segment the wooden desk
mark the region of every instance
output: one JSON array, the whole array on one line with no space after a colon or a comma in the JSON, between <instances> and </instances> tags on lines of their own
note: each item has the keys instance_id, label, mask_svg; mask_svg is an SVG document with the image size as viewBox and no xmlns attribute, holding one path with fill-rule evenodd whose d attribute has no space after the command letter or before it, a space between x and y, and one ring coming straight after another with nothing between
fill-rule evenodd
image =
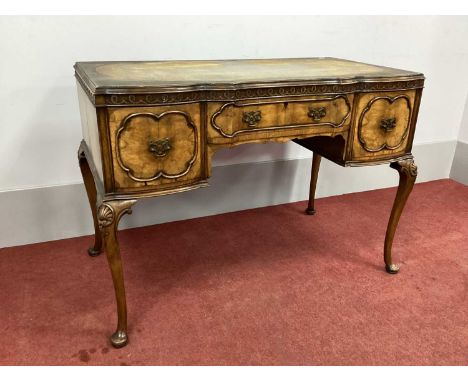
<instances>
[{"instance_id":1,"label":"wooden desk","mask_svg":"<svg viewBox=\"0 0 468 382\"><path fill-rule=\"evenodd\" d=\"M399 173L400 181L387 229L384 246L384 259L387 272L396 274L400 268L392 262L391 250L394 234L402 211L416 179L417 171L411 151L424 79L423 74L331 58L301 58L295 59L202 61L116 62L78 62L75 67L84 140L78 151L79 161L93 216L95 229L95 244L88 251L91 256L96 256L105 248L114 284L117 302L118 325L110 340L116 348L127 344L127 314L122 265L117 237L117 227L122 215L130 212L137 199L174 193L206 186L211 173L211 159L217 149L242 143L291 140L313 152L309 203L306 213L315 214L314 197L321 156L343 166L355 166L387 163Z\"/></svg>"}]
</instances>

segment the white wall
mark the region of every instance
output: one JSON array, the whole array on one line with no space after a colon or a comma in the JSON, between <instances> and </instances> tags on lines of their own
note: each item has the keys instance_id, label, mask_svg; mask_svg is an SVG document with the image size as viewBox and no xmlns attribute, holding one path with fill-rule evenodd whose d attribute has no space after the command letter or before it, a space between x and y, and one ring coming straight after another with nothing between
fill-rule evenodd
<instances>
[{"instance_id":1,"label":"white wall","mask_svg":"<svg viewBox=\"0 0 468 382\"><path fill-rule=\"evenodd\" d=\"M467 94L462 120L459 131L458 140L464 143L468 143L468 96Z\"/></svg>"},{"instance_id":2,"label":"white wall","mask_svg":"<svg viewBox=\"0 0 468 382\"><path fill-rule=\"evenodd\" d=\"M463 184L468 185L468 97L467 95L464 112L458 136L458 141L456 146L453 160L450 173L450 178L459 182Z\"/></svg>"},{"instance_id":3,"label":"white wall","mask_svg":"<svg viewBox=\"0 0 468 382\"><path fill-rule=\"evenodd\" d=\"M15 17L0 17L0 87L0 104L2 108L0 115L0 191L81 182L75 151L81 138L78 108L72 66L75 61L96 60L204 59L327 56L334 56L424 72L427 78L415 140L416 143L437 142L457 139L465 104L468 79L468 17L393 17L389 16L297 17L86 17ZM288 158L309 157L310 153L293 144L247 145L245 147L220 152L215 158L215 164L222 164ZM462 138L467 141L467 132Z\"/></svg>"},{"instance_id":4,"label":"white wall","mask_svg":"<svg viewBox=\"0 0 468 382\"><path fill-rule=\"evenodd\" d=\"M0 247L50 240L93 233L93 226L76 158L76 151L81 138L78 104L72 67L75 61L100 60L204 59L333 56L423 72L427 77L415 139L414 153L419 167L418 182L446 178L452 173L460 181L467 182L468 144L457 142L457 138L468 143L468 43L468 17L392 17L388 16L298 17L44 17L10 17L0 17L0 211L9 219L0 219ZM214 158L215 168L210 188L139 202L133 215L125 219L121 227L132 227L300 200L307 198L311 153L297 145L273 143L265 145L247 145L218 152ZM325 161L322 165L317 193L319 197L392 186L398 183L396 172L385 166L345 169ZM298 159L289 161L274 161L279 159Z\"/></svg>"}]
</instances>

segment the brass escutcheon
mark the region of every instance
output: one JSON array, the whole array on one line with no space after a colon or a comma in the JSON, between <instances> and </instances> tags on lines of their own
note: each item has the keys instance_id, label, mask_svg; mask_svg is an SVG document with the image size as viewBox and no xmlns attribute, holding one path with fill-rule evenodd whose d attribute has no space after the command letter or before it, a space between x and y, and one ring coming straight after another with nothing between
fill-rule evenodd
<instances>
[{"instance_id":1,"label":"brass escutcheon","mask_svg":"<svg viewBox=\"0 0 468 382\"><path fill-rule=\"evenodd\" d=\"M380 123L380 128L384 130L387 133L391 132L396 126L396 118L392 117L394 118L382 119Z\"/></svg>"},{"instance_id":2,"label":"brass escutcheon","mask_svg":"<svg viewBox=\"0 0 468 382\"><path fill-rule=\"evenodd\" d=\"M261 111L250 111L248 112L244 112L243 115L242 121L245 123L247 123L248 127L253 128L256 126L257 122L259 122L261 119Z\"/></svg>"},{"instance_id":3,"label":"brass escutcheon","mask_svg":"<svg viewBox=\"0 0 468 382\"><path fill-rule=\"evenodd\" d=\"M162 138L160 139L154 140L150 140L149 143L149 151L154 155L158 157L162 157L166 156L169 151L170 151L172 147L169 138Z\"/></svg>"},{"instance_id":4,"label":"brass escutcheon","mask_svg":"<svg viewBox=\"0 0 468 382\"><path fill-rule=\"evenodd\" d=\"M324 107L312 108L314 107L309 107L308 117L309 116L313 120L318 122L319 121L324 117L326 116L326 108Z\"/></svg>"}]
</instances>

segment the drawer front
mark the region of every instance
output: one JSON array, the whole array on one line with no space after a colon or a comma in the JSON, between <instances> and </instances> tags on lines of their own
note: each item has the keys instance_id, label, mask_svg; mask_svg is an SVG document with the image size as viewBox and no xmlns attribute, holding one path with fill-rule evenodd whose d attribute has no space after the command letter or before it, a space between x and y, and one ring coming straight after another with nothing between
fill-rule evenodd
<instances>
[{"instance_id":1,"label":"drawer front","mask_svg":"<svg viewBox=\"0 0 468 382\"><path fill-rule=\"evenodd\" d=\"M116 190L122 190L143 187L160 189L167 185L173 188L175 183L184 184L200 178L201 174L200 131L200 108L198 104L156 107L120 108L109 108L108 113L113 169L114 183Z\"/></svg>"},{"instance_id":2,"label":"drawer front","mask_svg":"<svg viewBox=\"0 0 468 382\"><path fill-rule=\"evenodd\" d=\"M349 123L351 112L351 103L349 95L337 95L328 97L311 97L258 100L223 103L214 103L209 106L210 125L209 138L213 139L220 138L240 138L258 132L266 132L284 134L286 130L293 130L305 132L309 129L319 128L333 130L339 130Z\"/></svg>"},{"instance_id":3,"label":"drawer front","mask_svg":"<svg viewBox=\"0 0 468 382\"><path fill-rule=\"evenodd\" d=\"M353 159L379 158L395 156L406 153L408 149L408 139L412 132L412 120L415 98L415 91L409 91L407 92L376 93L361 95L358 104L356 116L354 122L354 137L352 151L352 155Z\"/></svg>"}]
</instances>

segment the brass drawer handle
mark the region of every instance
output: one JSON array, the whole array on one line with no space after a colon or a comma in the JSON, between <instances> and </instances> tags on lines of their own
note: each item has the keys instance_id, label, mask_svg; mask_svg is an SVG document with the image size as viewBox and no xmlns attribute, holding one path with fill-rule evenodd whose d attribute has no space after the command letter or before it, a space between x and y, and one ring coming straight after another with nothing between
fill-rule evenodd
<instances>
[{"instance_id":1,"label":"brass drawer handle","mask_svg":"<svg viewBox=\"0 0 468 382\"><path fill-rule=\"evenodd\" d=\"M389 118L387 119L382 119L380 123L380 128L382 129L387 133L391 132L396 126L396 118Z\"/></svg>"},{"instance_id":2,"label":"brass drawer handle","mask_svg":"<svg viewBox=\"0 0 468 382\"><path fill-rule=\"evenodd\" d=\"M253 128L256 126L257 122L259 122L261 119L261 111L250 111L248 112L244 112L243 115L242 121L245 123L247 123L248 127Z\"/></svg>"},{"instance_id":3,"label":"brass drawer handle","mask_svg":"<svg viewBox=\"0 0 468 382\"><path fill-rule=\"evenodd\" d=\"M317 122L321 120L322 118L326 116L326 108L324 107L312 108L314 107L309 107L309 109L308 116L313 119L312 120Z\"/></svg>"},{"instance_id":4,"label":"brass drawer handle","mask_svg":"<svg viewBox=\"0 0 468 382\"><path fill-rule=\"evenodd\" d=\"M169 151L170 151L172 147L171 145L170 138L161 138L163 139L151 140L149 142L149 150L153 155L158 157L162 157L166 156Z\"/></svg>"}]
</instances>

